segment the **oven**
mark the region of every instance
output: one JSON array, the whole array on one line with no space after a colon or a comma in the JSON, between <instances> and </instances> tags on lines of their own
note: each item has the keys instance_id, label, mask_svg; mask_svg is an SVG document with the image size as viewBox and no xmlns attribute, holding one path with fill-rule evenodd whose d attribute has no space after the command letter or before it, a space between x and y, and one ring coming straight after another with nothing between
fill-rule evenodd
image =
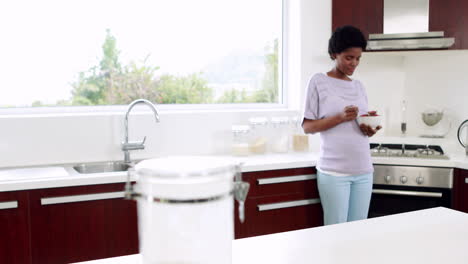
<instances>
[{"instance_id":1,"label":"oven","mask_svg":"<svg viewBox=\"0 0 468 264\"><path fill-rule=\"evenodd\" d=\"M385 165L375 165L373 188L369 213L369 218L382 216L441 206L451 208L453 178L453 168L409 166Z\"/></svg>"}]
</instances>

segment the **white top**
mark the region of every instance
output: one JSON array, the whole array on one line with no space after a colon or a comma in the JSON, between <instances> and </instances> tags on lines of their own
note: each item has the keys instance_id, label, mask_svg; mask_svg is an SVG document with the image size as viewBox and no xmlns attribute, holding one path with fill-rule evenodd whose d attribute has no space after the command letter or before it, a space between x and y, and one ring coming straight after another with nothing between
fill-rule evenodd
<instances>
[{"instance_id":1,"label":"white top","mask_svg":"<svg viewBox=\"0 0 468 264\"><path fill-rule=\"evenodd\" d=\"M233 264L256 264L260 263L277 264L309 264L313 263L328 264L408 264L438 264L442 263L459 264L468 264L468 214L445 208L440 207L425 210L321 227L242 239L233 240ZM82 262L88 264L141 264L139 255L127 256L102 260Z\"/></svg>"},{"instance_id":2,"label":"white top","mask_svg":"<svg viewBox=\"0 0 468 264\"><path fill-rule=\"evenodd\" d=\"M337 176L358 175L372 173L373 169L369 148L369 140L367 136L362 133L356 120L352 120L337 125L319 133L321 142L320 147L320 154L317 164L317 168L322 171ZM359 111L359 115L366 114L368 110L367 95L362 83L356 80L348 81L330 77L322 73L313 75L308 84L304 109L304 118L315 120L331 117L343 112L346 107L352 105L358 107Z\"/></svg>"}]
</instances>

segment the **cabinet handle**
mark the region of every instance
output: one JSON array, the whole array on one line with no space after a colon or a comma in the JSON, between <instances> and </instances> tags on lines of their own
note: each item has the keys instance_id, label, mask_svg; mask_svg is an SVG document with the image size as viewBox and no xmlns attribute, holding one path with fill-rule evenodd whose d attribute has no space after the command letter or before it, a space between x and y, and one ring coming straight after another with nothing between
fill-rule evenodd
<instances>
[{"instance_id":1,"label":"cabinet handle","mask_svg":"<svg viewBox=\"0 0 468 264\"><path fill-rule=\"evenodd\" d=\"M275 203L257 205L259 211L264 211L278 209L294 207L308 205L314 204L318 204L320 203L320 199L318 198L314 198L316 199L309 199L292 201Z\"/></svg>"},{"instance_id":2,"label":"cabinet handle","mask_svg":"<svg viewBox=\"0 0 468 264\"><path fill-rule=\"evenodd\" d=\"M292 182L299 181L312 180L317 178L317 175L315 174L311 174L307 175L288 176L282 177L274 177L270 178L258 179L257 181L259 185L274 184L279 183Z\"/></svg>"},{"instance_id":3,"label":"cabinet handle","mask_svg":"<svg viewBox=\"0 0 468 264\"><path fill-rule=\"evenodd\" d=\"M468 184L468 178L465 178L465 183Z\"/></svg>"},{"instance_id":4,"label":"cabinet handle","mask_svg":"<svg viewBox=\"0 0 468 264\"><path fill-rule=\"evenodd\" d=\"M18 208L18 201L10 201L6 202L0 202L0 209L11 209Z\"/></svg>"},{"instance_id":5,"label":"cabinet handle","mask_svg":"<svg viewBox=\"0 0 468 264\"><path fill-rule=\"evenodd\" d=\"M41 205L46 205L59 204L68 203L79 202L88 201L101 200L108 199L123 198L125 193L126 192L109 192L107 193L101 193L91 194L79 195L65 196L57 197L45 198L41 198Z\"/></svg>"}]
</instances>

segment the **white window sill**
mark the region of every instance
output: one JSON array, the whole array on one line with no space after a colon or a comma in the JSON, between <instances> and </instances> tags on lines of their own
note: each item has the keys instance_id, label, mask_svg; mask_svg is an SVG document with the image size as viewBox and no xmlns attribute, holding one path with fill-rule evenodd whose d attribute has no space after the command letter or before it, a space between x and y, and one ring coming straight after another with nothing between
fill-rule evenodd
<instances>
[{"instance_id":1,"label":"white window sill","mask_svg":"<svg viewBox=\"0 0 468 264\"><path fill-rule=\"evenodd\" d=\"M26 108L10 108L0 109L0 119L9 118L23 118L46 117L62 117L67 116L71 117L76 116L103 116L123 115L127 110L127 105L119 105L117 106L84 106L62 107L48 107ZM283 104L201 104L197 105L155 105L160 114L185 114L208 113L229 113L238 112L242 113L249 112L288 111L292 110ZM135 107L136 112L150 112L146 106L141 105Z\"/></svg>"}]
</instances>

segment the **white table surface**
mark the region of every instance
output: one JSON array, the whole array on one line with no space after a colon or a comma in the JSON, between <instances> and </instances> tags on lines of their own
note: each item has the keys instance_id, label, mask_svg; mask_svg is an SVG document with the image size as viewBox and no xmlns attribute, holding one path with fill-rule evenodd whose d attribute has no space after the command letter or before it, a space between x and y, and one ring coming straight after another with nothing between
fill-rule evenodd
<instances>
[{"instance_id":1,"label":"white table surface","mask_svg":"<svg viewBox=\"0 0 468 264\"><path fill-rule=\"evenodd\" d=\"M301 230L235 240L233 242L233 264L309 264L313 263L328 264L354 263L359 264L413 263L436 264L444 263L457 264L468 264L468 214L445 208L440 207L435 208L341 224ZM80 262L84 264L141 264L140 254L85 262Z\"/></svg>"}]
</instances>

